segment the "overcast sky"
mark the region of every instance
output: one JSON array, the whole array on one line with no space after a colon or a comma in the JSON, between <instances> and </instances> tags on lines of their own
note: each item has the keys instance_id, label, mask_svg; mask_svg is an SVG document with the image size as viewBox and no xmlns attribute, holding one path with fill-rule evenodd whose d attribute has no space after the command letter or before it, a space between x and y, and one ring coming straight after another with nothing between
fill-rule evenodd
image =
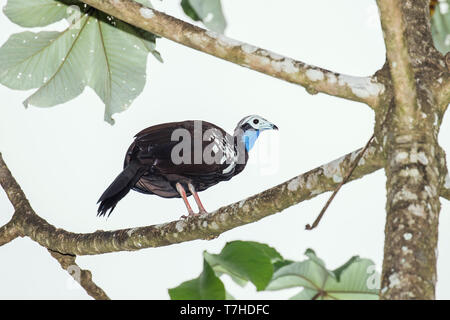
<instances>
[{"instance_id":1,"label":"overcast sky","mask_svg":"<svg viewBox=\"0 0 450 320\"><path fill-rule=\"evenodd\" d=\"M148 81L144 90L127 111L115 116L115 126L103 122L104 105L89 87L76 99L51 109L23 108L22 103L31 92L16 91L0 86L0 149L10 169L22 187L36 212L53 225L74 232L89 232L150 225L176 220L186 211L181 199L167 199L130 192L119 204L109 219L96 218L96 200L122 169L124 155L135 133L149 126L165 122L193 119L200 119L215 123L231 133L238 121L246 115L259 114L277 125L281 130L262 134L251 154L252 164L238 176L200 193L204 205L210 211L255 194L363 146L372 134L375 114L365 105L320 94L311 96L302 88L223 61L161 38L156 45L165 60L163 65L150 56L148 66ZM273 245L286 259L301 260L306 249L312 247L330 268L335 268L354 255L372 259L380 271L383 252L385 212L385 175L381 170L342 188L318 228L313 231L305 231L304 226L314 220L329 196L325 194L254 223L231 230L212 241L193 241L171 246L128 253L116 253L76 258L79 265L92 271L94 280L112 299L168 299L167 289L198 276L202 269L202 251L218 253L228 240L253 240ZM227 35L316 66L351 75L370 76L385 62L385 51L374 0L284 0L223 0L224 11L228 22ZM25 237L0 247L0 298L38 299L91 299L84 291L72 281L45 249ZM437 298L450 300L450 204L443 198L440 223ZM236 298L288 298L300 289L257 294L252 284L242 289L224 277L225 285ZM25 30L12 23L0 13L0 43L4 43L10 35ZM186 20L176 0L154 1L155 8ZM0 223L4 225L11 217L14 211L4 193L0 189ZM450 124L447 116L443 121L439 139L444 149L450 151ZM63 29L65 21L45 29Z\"/></svg>"}]
</instances>

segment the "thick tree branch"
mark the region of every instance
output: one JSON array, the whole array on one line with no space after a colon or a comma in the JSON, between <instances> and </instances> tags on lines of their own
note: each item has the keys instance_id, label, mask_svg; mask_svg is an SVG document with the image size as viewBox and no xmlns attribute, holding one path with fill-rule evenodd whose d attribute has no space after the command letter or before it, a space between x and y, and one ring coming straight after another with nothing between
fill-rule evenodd
<instances>
[{"instance_id":1,"label":"thick tree branch","mask_svg":"<svg viewBox=\"0 0 450 320\"><path fill-rule=\"evenodd\" d=\"M441 72L439 65L442 57L435 49L432 42L429 20L429 0L377 0L379 8L394 91L395 108L389 123L384 147L387 154L386 168L387 184L387 214L381 295L382 299L433 299L435 294L436 272L436 256L438 221L440 209L439 194L443 181L442 169L444 162L443 152L437 142L437 137L441 116L436 97L432 93L432 87Z\"/></svg>"},{"instance_id":2,"label":"thick tree branch","mask_svg":"<svg viewBox=\"0 0 450 320\"><path fill-rule=\"evenodd\" d=\"M59 253L49 250L49 253L60 263L61 267L69 273L73 278L76 281L81 285L90 296L97 300L110 300L110 299L103 290L94 283L92 279L92 275L90 271L81 269L75 262L76 256L68 255L63 255Z\"/></svg>"},{"instance_id":3,"label":"thick tree branch","mask_svg":"<svg viewBox=\"0 0 450 320\"><path fill-rule=\"evenodd\" d=\"M311 93L319 92L368 104L371 108L376 108L379 97L384 91L384 85L377 81L376 77L356 77L338 74L334 72L305 64L258 47L235 40L214 32L208 31L153 9L147 8L132 0L80 0L85 3L130 24L181 44L228 61L266 74L304 87Z\"/></svg>"},{"instance_id":4,"label":"thick tree branch","mask_svg":"<svg viewBox=\"0 0 450 320\"><path fill-rule=\"evenodd\" d=\"M16 227L15 222L16 221L12 220L5 225L1 227L0 228L0 246L1 246L8 243L12 241L16 238L20 236L20 232L18 228Z\"/></svg>"},{"instance_id":5,"label":"thick tree branch","mask_svg":"<svg viewBox=\"0 0 450 320\"><path fill-rule=\"evenodd\" d=\"M27 201L22 201L18 203L26 203L27 209L17 216L17 221L23 235L29 237L50 250L65 254L78 255L93 255L111 252L139 250L145 248L163 246L198 239L211 239L226 231L261 219L265 217L281 211L304 200L310 199L321 193L332 190L339 184L360 150L358 150L341 158L296 177L268 190L236 203L223 207L212 213L206 215L159 225L112 231L99 231L88 234L78 234L55 228L35 213ZM352 175L353 180L375 171L383 166L384 162L376 140L369 148ZM2 177L8 181L15 179L10 175ZM0 155L0 168L6 166Z\"/></svg>"}]
</instances>

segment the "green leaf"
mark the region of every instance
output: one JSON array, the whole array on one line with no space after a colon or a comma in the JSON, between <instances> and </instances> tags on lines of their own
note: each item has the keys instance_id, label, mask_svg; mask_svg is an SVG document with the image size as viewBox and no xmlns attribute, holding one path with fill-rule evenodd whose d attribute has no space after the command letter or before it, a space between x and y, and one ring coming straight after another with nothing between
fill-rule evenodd
<instances>
[{"instance_id":1,"label":"green leaf","mask_svg":"<svg viewBox=\"0 0 450 320\"><path fill-rule=\"evenodd\" d=\"M295 262L279 269L275 272L271 281L266 289L269 290L277 290L295 287L303 287L318 291L326 279L330 276L329 272L314 261L310 259L302 262Z\"/></svg>"},{"instance_id":2,"label":"green leaf","mask_svg":"<svg viewBox=\"0 0 450 320\"><path fill-rule=\"evenodd\" d=\"M323 297L319 295L318 296L318 291L311 289L305 287L302 291L295 295L290 298L290 300L313 300L311 299L323 300Z\"/></svg>"},{"instance_id":3,"label":"green leaf","mask_svg":"<svg viewBox=\"0 0 450 320\"><path fill-rule=\"evenodd\" d=\"M274 274L272 279L266 290L277 290L296 287L301 287L304 289L299 293L290 299L378 299L378 288L374 288L370 278L374 276L379 278L378 274L373 275L370 271L373 266L373 262L367 259L361 259L357 257L353 257L343 265L334 271L327 270L322 260L318 258L312 250L308 250L305 254L309 257L306 261L292 263L278 269Z\"/></svg>"},{"instance_id":4,"label":"green leaf","mask_svg":"<svg viewBox=\"0 0 450 320\"><path fill-rule=\"evenodd\" d=\"M255 242L239 241L234 241L226 244L220 254L214 254L204 253L204 257L219 275L224 274L230 275L233 280L241 286L245 285L247 281L251 281L259 291L264 289L271 279L274 271L273 262L284 260L280 254L274 249L266 245Z\"/></svg>"},{"instance_id":5,"label":"green leaf","mask_svg":"<svg viewBox=\"0 0 450 320\"><path fill-rule=\"evenodd\" d=\"M198 278L183 283L179 286L171 289L169 289L169 295L172 300L219 300L232 299L233 297L225 292L224 286L222 282L215 274L208 262L204 259L204 267L203 271Z\"/></svg>"},{"instance_id":6,"label":"green leaf","mask_svg":"<svg viewBox=\"0 0 450 320\"><path fill-rule=\"evenodd\" d=\"M333 272L336 277L337 281L340 281L340 277L343 271L345 270L356 261L359 259L359 256L353 256L343 265L338 268L334 270L333 271Z\"/></svg>"},{"instance_id":7,"label":"green leaf","mask_svg":"<svg viewBox=\"0 0 450 320\"><path fill-rule=\"evenodd\" d=\"M185 13L195 21L201 20L206 27L211 30L221 33L223 33L226 27L226 21L223 12L220 0L184 0L180 3Z\"/></svg>"},{"instance_id":8,"label":"green leaf","mask_svg":"<svg viewBox=\"0 0 450 320\"><path fill-rule=\"evenodd\" d=\"M323 290L327 292L326 298L335 299L349 299L353 300L358 299L378 299L379 288L372 288L369 279L371 275L369 271L374 264L370 259L361 259L357 257L342 271L339 281L330 277L323 287Z\"/></svg>"},{"instance_id":9,"label":"green leaf","mask_svg":"<svg viewBox=\"0 0 450 320\"><path fill-rule=\"evenodd\" d=\"M77 14L76 10L72 10L68 7L75 4L81 13L82 4L78 1L74 0L35 0L31 1L23 0L9 0L3 10L6 16L13 22L24 27L40 27L48 25L70 16L74 16Z\"/></svg>"},{"instance_id":10,"label":"green leaf","mask_svg":"<svg viewBox=\"0 0 450 320\"><path fill-rule=\"evenodd\" d=\"M450 51L450 0L445 0L447 1L442 1L438 4L434 14L433 15L431 20L432 26L432 34L434 43L436 48L444 55ZM446 7L445 14L442 9Z\"/></svg>"},{"instance_id":11,"label":"green leaf","mask_svg":"<svg viewBox=\"0 0 450 320\"><path fill-rule=\"evenodd\" d=\"M201 21L201 19L196 12L192 7L189 1L190 0L182 0L181 2L181 6L186 15L190 16L189 17L195 21Z\"/></svg>"},{"instance_id":12,"label":"green leaf","mask_svg":"<svg viewBox=\"0 0 450 320\"><path fill-rule=\"evenodd\" d=\"M294 263L294 261L290 260L282 260L278 261L275 261L273 264L274 268L274 272L275 272L282 267L283 267L290 264Z\"/></svg>"},{"instance_id":13,"label":"green leaf","mask_svg":"<svg viewBox=\"0 0 450 320\"><path fill-rule=\"evenodd\" d=\"M25 90L36 88L38 90L24 101L25 106L32 105L40 107L51 107L65 102L81 94L86 86L91 86L105 104L105 120L113 124L112 115L127 109L132 102L143 90L146 80L146 66L148 53L151 52L158 60L163 61L155 48L155 36L104 14L90 7L86 14L82 15L63 32L51 32L45 31L37 33L25 32L12 35L0 49L0 83L14 89ZM24 6L34 1L22 0L9 0L8 5L22 3L23 14L33 10L32 6ZM36 17L43 12L37 12Z\"/></svg>"}]
</instances>

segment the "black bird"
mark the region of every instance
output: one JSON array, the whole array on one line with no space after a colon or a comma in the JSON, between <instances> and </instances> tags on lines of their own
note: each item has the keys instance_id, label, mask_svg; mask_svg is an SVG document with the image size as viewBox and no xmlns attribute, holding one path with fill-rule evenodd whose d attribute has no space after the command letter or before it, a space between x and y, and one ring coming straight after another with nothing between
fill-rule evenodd
<instances>
[{"instance_id":1,"label":"black bird","mask_svg":"<svg viewBox=\"0 0 450 320\"><path fill-rule=\"evenodd\" d=\"M124 169L102 195L99 200L98 216L110 215L117 204L131 189L146 194L153 194L166 198L182 197L190 216L195 215L186 197L193 195L199 209L199 214L207 213L196 193L207 189L220 182L229 180L244 169L248 160L248 154L262 131L272 129L279 130L276 126L258 115L252 115L244 118L239 122L232 137L219 127L206 121L193 120L160 124L148 128L138 133L126 154L124 165Z\"/></svg>"}]
</instances>

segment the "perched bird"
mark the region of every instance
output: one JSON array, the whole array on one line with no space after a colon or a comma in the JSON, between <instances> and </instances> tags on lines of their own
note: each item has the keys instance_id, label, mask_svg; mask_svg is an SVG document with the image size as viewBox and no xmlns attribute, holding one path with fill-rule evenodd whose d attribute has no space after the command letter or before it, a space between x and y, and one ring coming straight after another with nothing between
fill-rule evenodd
<instances>
[{"instance_id":1,"label":"perched bird","mask_svg":"<svg viewBox=\"0 0 450 320\"><path fill-rule=\"evenodd\" d=\"M248 154L262 131L272 129L279 130L276 126L258 115L251 115L242 119L238 124L233 135L227 134L223 129L206 121L194 120L161 124L150 127L138 133L129 148L125 156L124 169L100 197L99 201L98 216L110 215L117 204L131 189L146 194L153 194L166 198L182 198L187 208L189 217L207 212L201 202L197 192L203 191L220 182L229 180L244 169L248 160ZM192 194L199 209L199 213L195 214L186 198Z\"/></svg>"}]
</instances>

